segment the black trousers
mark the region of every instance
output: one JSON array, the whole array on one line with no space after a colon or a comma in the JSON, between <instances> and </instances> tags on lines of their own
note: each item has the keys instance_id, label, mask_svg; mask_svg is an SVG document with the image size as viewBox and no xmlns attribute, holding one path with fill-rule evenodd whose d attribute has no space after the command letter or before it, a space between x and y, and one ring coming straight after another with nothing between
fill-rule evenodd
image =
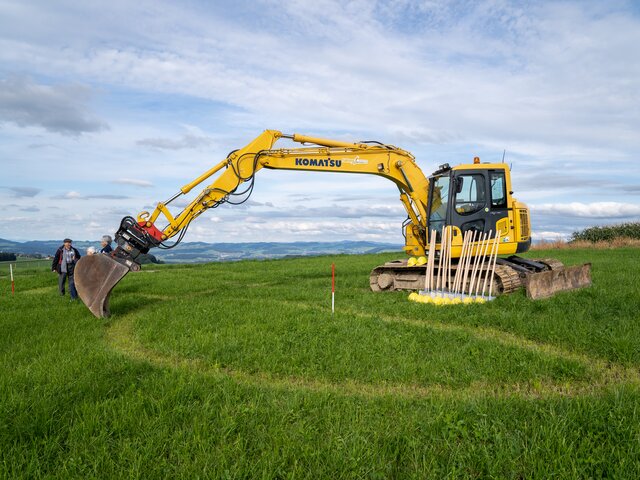
<instances>
[{"instance_id":1,"label":"black trousers","mask_svg":"<svg viewBox=\"0 0 640 480\"><path fill-rule=\"evenodd\" d=\"M73 274L69 275L67 272L59 273L59 291L60 295L65 295L65 281L68 279L70 293L71 299L75 299L78 297Z\"/></svg>"}]
</instances>

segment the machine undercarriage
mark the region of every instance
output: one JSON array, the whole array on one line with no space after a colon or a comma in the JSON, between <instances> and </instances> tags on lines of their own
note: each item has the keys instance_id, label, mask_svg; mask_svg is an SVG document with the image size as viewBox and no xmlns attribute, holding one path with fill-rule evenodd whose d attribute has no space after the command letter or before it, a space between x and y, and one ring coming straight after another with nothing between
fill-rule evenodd
<instances>
[{"instance_id":1,"label":"machine undercarriage","mask_svg":"<svg viewBox=\"0 0 640 480\"><path fill-rule=\"evenodd\" d=\"M493 286L487 283L484 294L488 294L490 287L495 294L501 295L511 293L523 286L529 298L534 299L547 298L558 292L581 288L591 285L591 264L587 263L579 266L566 267L556 259L526 259L514 255L507 258L498 258L494 274L491 280ZM424 288L427 268L424 264L409 266L407 260L395 260L384 264L373 269L370 275L370 287L374 292L404 290L419 290ZM481 271L486 273L491 267L485 262L480 265ZM455 275L458 265L453 263L451 275ZM440 270L435 266L437 276Z\"/></svg>"}]
</instances>

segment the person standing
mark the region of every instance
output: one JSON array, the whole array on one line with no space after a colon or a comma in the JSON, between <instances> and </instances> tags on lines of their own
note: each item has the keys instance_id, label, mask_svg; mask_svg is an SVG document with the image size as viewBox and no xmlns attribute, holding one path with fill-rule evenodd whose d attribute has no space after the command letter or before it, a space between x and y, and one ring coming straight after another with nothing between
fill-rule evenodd
<instances>
[{"instance_id":1,"label":"person standing","mask_svg":"<svg viewBox=\"0 0 640 480\"><path fill-rule=\"evenodd\" d=\"M68 278L70 294L72 300L77 299L77 292L74 279L74 271L76 263L81 257L81 256L78 250L72 246L72 240L68 238L65 238L62 246L58 248L54 257L52 264L52 272L57 272L59 275L58 287L59 287L59 295L64 296L65 292L65 283Z\"/></svg>"},{"instance_id":2,"label":"person standing","mask_svg":"<svg viewBox=\"0 0 640 480\"><path fill-rule=\"evenodd\" d=\"M111 246L112 240L111 236L105 234L102 238L101 244L102 248L100 249L100 253L107 254L108 254L113 250Z\"/></svg>"}]
</instances>

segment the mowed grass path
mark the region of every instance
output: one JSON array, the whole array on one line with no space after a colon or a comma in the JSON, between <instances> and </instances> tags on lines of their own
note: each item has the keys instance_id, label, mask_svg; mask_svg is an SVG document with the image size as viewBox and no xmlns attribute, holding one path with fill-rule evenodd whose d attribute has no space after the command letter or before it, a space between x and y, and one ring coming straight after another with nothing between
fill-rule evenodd
<instances>
[{"instance_id":1,"label":"mowed grass path","mask_svg":"<svg viewBox=\"0 0 640 480\"><path fill-rule=\"evenodd\" d=\"M0 477L280 478L287 477L320 478L550 478L638 478L640 474L640 337L640 249L537 252L530 256L556 257L568 264L592 261L594 287L533 303L520 292L483 305L437 307L409 302L405 292L374 294L368 287L369 270L394 255L341 256L186 266L148 266L142 273L128 275L112 294L110 320L96 320L83 305L56 296L54 274L30 272L17 278L17 295L10 297L7 277L0 277L0 459ZM335 261L338 275L335 316L330 313L330 263Z\"/></svg>"}]
</instances>

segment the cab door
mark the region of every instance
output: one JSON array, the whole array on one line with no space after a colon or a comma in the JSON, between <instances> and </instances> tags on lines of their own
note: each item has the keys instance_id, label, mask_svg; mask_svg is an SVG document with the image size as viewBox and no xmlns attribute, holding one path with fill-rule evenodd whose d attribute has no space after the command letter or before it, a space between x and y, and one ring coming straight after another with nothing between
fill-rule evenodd
<instances>
[{"instance_id":1,"label":"cab door","mask_svg":"<svg viewBox=\"0 0 640 480\"><path fill-rule=\"evenodd\" d=\"M463 234L469 230L484 233L491 231L494 235L498 228L505 229L508 218L506 183L504 171L499 169L454 170L453 175L451 192L450 211L451 224L458 226Z\"/></svg>"},{"instance_id":2,"label":"cab door","mask_svg":"<svg viewBox=\"0 0 640 480\"><path fill-rule=\"evenodd\" d=\"M491 228L492 224L489 212L489 184L487 171L481 170L455 170L453 173L451 193L450 210L450 223L460 228L463 235L468 231L475 231L481 233L488 232Z\"/></svg>"},{"instance_id":3,"label":"cab door","mask_svg":"<svg viewBox=\"0 0 640 480\"><path fill-rule=\"evenodd\" d=\"M512 222L510 221L508 203L508 195L505 171L504 169L490 169L486 172L489 183L489 222L490 228L494 233L499 230L503 237L510 234L510 230L512 230Z\"/></svg>"}]
</instances>

